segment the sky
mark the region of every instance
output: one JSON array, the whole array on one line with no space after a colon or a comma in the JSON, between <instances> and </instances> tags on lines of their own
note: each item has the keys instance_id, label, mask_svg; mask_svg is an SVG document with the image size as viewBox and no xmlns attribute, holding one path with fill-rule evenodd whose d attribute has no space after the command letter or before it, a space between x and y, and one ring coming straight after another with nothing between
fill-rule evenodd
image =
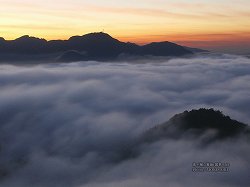
<instances>
[{"instance_id":1,"label":"sky","mask_svg":"<svg viewBox=\"0 0 250 187\"><path fill-rule=\"evenodd\" d=\"M138 44L145 44L154 41L171 41L183 45L202 48L216 51L229 52L241 54L249 54L250 42L250 0L136 0L66 0L0 0L0 37L10 40L17 38L23 35L30 35L49 40L54 39L67 39L71 36L76 35L82 35L91 32L103 31L122 41L127 41L134 42Z\"/></svg>"}]
</instances>

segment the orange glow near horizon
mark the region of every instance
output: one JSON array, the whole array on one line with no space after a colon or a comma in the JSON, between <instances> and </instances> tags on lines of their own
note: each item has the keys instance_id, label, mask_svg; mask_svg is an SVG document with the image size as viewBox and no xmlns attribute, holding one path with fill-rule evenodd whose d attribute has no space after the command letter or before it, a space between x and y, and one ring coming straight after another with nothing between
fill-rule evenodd
<instances>
[{"instance_id":1,"label":"orange glow near horizon","mask_svg":"<svg viewBox=\"0 0 250 187\"><path fill-rule=\"evenodd\" d=\"M140 45L144 45L151 42L156 42L167 41L174 42L180 45L192 47L197 48L207 49L208 50L222 52L228 52L241 54L250 53L250 33L227 33L225 34L199 34L195 35L191 34L187 35L179 35L155 35L131 37L116 37L120 40L126 42L130 42L132 41ZM242 48L246 49L241 52Z\"/></svg>"},{"instance_id":2,"label":"orange glow near horizon","mask_svg":"<svg viewBox=\"0 0 250 187\"><path fill-rule=\"evenodd\" d=\"M29 35L49 40L58 39L67 39L72 36L77 35L81 35L92 32L98 32L103 31L122 41L128 41L139 44L162 41L169 41L193 47L201 47L209 49L225 49L231 46L230 50L242 48L242 52L248 52L250 44L250 0L205 0L201 1L195 0L139 0L135 2L131 0L124 1L118 0L111 0L107 1L101 0L74 0L74 2L67 0L54 0L53 2L48 0L36 0L35 2L31 0L1 0L0 15L0 36L8 40L15 39L23 35Z\"/></svg>"}]
</instances>

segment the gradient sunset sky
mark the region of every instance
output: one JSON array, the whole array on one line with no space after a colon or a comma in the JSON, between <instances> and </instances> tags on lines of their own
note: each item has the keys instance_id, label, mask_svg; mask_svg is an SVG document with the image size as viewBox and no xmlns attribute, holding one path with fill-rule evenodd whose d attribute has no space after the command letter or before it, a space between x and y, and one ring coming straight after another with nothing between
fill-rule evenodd
<instances>
[{"instance_id":1,"label":"gradient sunset sky","mask_svg":"<svg viewBox=\"0 0 250 187\"><path fill-rule=\"evenodd\" d=\"M131 41L139 44L143 44L155 41L171 41L183 45L202 48L217 51L250 54L250 0L135 0L35 0L0 0L0 37L10 40L17 38L23 35L30 35L49 40L54 39L67 39L71 36L76 35L82 35L91 32L103 31L122 41Z\"/></svg>"}]
</instances>

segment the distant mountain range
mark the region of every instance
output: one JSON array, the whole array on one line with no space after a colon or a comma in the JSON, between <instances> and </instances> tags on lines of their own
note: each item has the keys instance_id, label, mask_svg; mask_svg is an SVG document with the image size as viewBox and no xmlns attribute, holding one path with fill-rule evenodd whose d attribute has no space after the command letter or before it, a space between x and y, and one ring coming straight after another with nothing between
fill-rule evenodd
<instances>
[{"instance_id":1,"label":"distant mountain range","mask_svg":"<svg viewBox=\"0 0 250 187\"><path fill-rule=\"evenodd\" d=\"M118 58L123 55L124 56L128 55L135 56L157 56L178 57L192 55L198 52L206 52L205 50L197 49L178 45L174 43L168 42L154 42L146 45L140 46L130 42L126 43L118 40L103 32L97 33L92 33L81 36L74 36L66 40L57 40L45 41L47 40L28 36L23 36L14 40L5 40L4 38L0 38L0 61L29 61L44 60L61 61L68 62L73 61L96 60L114 60Z\"/></svg>"}]
</instances>

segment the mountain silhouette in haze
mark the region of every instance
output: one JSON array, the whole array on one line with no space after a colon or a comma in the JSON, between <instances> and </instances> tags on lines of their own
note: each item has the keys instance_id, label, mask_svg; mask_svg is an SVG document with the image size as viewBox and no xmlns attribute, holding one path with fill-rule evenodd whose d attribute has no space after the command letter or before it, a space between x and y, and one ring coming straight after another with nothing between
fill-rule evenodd
<instances>
[{"instance_id":1,"label":"mountain silhouette in haze","mask_svg":"<svg viewBox=\"0 0 250 187\"><path fill-rule=\"evenodd\" d=\"M237 141L241 139L249 143L250 143L250 129L248 125L237 121L232 119L228 116L224 115L221 111L210 109L201 108L197 110L185 111L182 113L175 115L166 122L155 126L149 129L142 133L133 140L131 142L129 145L123 145L123 151L119 154L122 155L121 160L124 160L138 157L140 155L144 153L140 151L140 147L153 143L164 140L168 141L173 142L172 140L176 140L187 141L191 142L199 146L211 145L216 142L221 142L225 143L227 141L233 140Z\"/></svg>"},{"instance_id":2,"label":"mountain silhouette in haze","mask_svg":"<svg viewBox=\"0 0 250 187\"><path fill-rule=\"evenodd\" d=\"M169 139L192 138L196 139L199 137L205 136L207 141L221 140L231 138L236 138L240 135L250 135L248 125L242 123L232 119L229 116L225 116L221 111L217 111L213 109L203 109L182 112L174 116L168 121L162 124L156 126L146 131L142 136L140 141L145 142L152 142L157 141L163 139Z\"/></svg>"},{"instance_id":3,"label":"mountain silhouette in haze","mask_svg":"<svg viewBox=\"0 0 250 187\"><path fill-rule=\"evenodd\" d=\"M14 61L47 59L61 61L69 61L92 60L113 60L117 58L123 54L135 56L158 56L179 57L189 55L201 50L181 46L174 43L168 42L154 42L146 45L140 46L129 42L125 43L118 40L103 32L99 32L97 33L91 33L81 36L75 36L71 37L67 40L54 40L48 41L44 39L37 38L26 35L16 39L8 41L3 38L0 38L0 61Z\"/></svg>"},{"instance_id":4,"label":"mountain silhouette in haze","mask_svg":"<svg viewBox=\"0 0 250 187\"><path fill-rule=\"evenodd\" d=\"M122 141L113 147L109 144L104 144L102 148L95 151L101 151L101 155L108 164L113 164L137 158L141 155L145 153L145 149L151 149L146 145L162 140L182 140L182 142L189 140L196 145L202 145L202 149L206 145L211 145L217 141L225 141L229 139L235 141L245 137L247 141L246 143L249 144L250 140L249 138L250 132L248 125L242 123L232 119L228 116L225 116L222 112L211 109L201 109L197 110L187 111L175 115L168 121L162 124L156 126L148 130L134 139L126 141ZM22 168L29 163L28 156L22 156L23 157L18 157L11 161L14 166L14 171ZM1 167L0 170L0 181L11 175L13 171L9 164L7 168ZM171 141L170 142L175 146L175 142ZM0 154L4 154L1 150L0 146ZM64 153L59 151L58 155ZM69 159L73 158L69 154ZM232 142L228 141L230 146ZM56 154L52 152L52 156ZM196 151L195 149L190 151ZM76 148L79 149L78 145Z\"/></svg>"}]
</instances>

